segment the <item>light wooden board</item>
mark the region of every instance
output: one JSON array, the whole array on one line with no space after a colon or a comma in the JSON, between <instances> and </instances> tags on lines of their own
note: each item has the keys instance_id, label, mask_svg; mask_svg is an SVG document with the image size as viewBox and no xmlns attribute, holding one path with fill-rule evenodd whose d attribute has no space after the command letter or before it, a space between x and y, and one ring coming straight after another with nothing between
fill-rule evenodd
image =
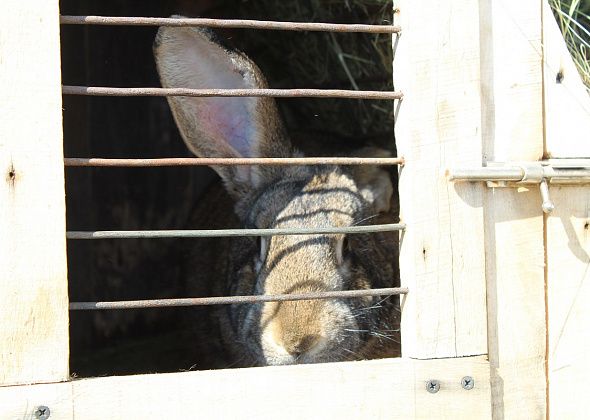
<instances>
[{"instance_id":1,"label":"light wooden board","mask_svg":"<svg viewBox=\"0 0 590 420\"><path fill-rule=\"evenodd\" d=\"M590 400L587 395L587 390L584 386L590 376L590 335L588 330L590 323L590 251L590 187L557 187L552 186L550 192L556 208L547 221L548 278L547 282L549 345L548 351L549 373L549 409L551 418L563 419L587 418L590 407Z\"/></svg>"},{"instance_id":2,"label":"light wooden board","mask_svg":"<svg viewBox=\"0 0 590 420\"><path fill-rule=\"evenodd\" d=\"M362 419L424 419L491 418L489 374L489 364L483 357L473 357L448 360L419 361L408 359L397 359L317 365L309 365L210 371L86 379L65 384L10 387L0 389L0 406L7 418L25 418L40 403L52 409L51 419L124 419L139 418L162 419L190 418L211 419ZM426 382L431 379L438 379L441 385L439 393L433 394L426 391ZM475 379L475 388L467 391L460 386L461 378L467 375Z\"/></svg>"},{"instance_id":3,"label":"light wooden board","mask_svg":"<svg viewBox=\"0 0 590 420\"><path fill-rule=\"evenodd\" d=\"M493 408L494 418L513 418L544 419L546 410L545 341L544 236L540 194L534 185L530 190L511 188L487 189L485 200L486 273L488 288L488 313L489 355L491 366ZM543 156L543 115L541 25L541 2L537 0L480 0L480 37L482 56L482 113L484 162L536 161Z\"/></svg>"},{"instance_id":4,"label":"light wooden board","mask_svg":"<svg viewBox=\"0 0 590 420\"><path fill-rule=\"evenodd\" d=\"M74 419L74 403L72 397L72 383L70 382L44 384L12 386L0 387L0 418L3 420L33 420L37 419L35 413L39 407L45 407L49 408L50 420L59 420ZM87 416L82 415L78 418L85 419Z\"/></svg>"},{"instance_id":5,"label":"light wooden board","mask_svg":"<svg viewBox=\"0 0 590 420\"><path fill-rule=\"evenodd\" d=\"M490 192L486 205L487 222L486 227L486 238L488 249L488 266L489 352L495 418L519 418L517 413L527 413L526 418L543 419L546 406L545 345L546 332L545 325L544 274L543 255L543 218L541 214L539 193L535 190L518 192L512 189L496 189Z\"/></svg>"},{"instance_id":6,"label":"light wooden board","mask_svg":"<svg viewBox=\"0 0 590 420\"><path fill-rule=\"evenodd\" d=\"M550 194L556 208L546 222L547 239L548 373L550 418L586 418L590 409L590 402L582 385L590 376L590 363L588 357L590 350L590 338L588 332L590 321L590 310L587 302L590 298L590 186L570 187L551 186ZM544 71L546 146L549 157L557 158L590 157L590 99L582 83L548 4L544 1ZM559 72L562 80L556 80Z\"/></svg>"},{"instance_id":7,"label":"light wooden board","mask_svg":"<svg viewBox=\"0 0 590 420\"><path fill-rule=\"evenodd\" d=\"M68 311L65 230L64 176L62 149L59 17L58 0L3 0L0 4L0 179L0 385L66 380L68 373Z\"/></svg>"},{"instance_id":8,"label":"light wooden board","mask_svg":"<svg viewBox=\"0 0 590 420\"><path fill-rule=\"evenodd\" d=\"M483 233L483 186L479 184L449 184L444 171L451 166L479 166L482 160L480 76L480 58L478 32L478 3L473 1L453 0L445 2L434 0L408 0L395 2L400 11L396 23L403 27L394 60L394 85L405 94L396 121L396 137L398 153L407 159L400 176L400 195L401 219L408 225L401 242L400 263L402 285L409 287L410 292L405 299L402 314L402 351L404 356L419 358L457 357L487 353L484 240Z\"/></svg>"},{"instance_id":9,"label":"light wooden board","mask_svg":"<svg viewBox=\"0 0 590 420\"><path fill-rule=\"evenodd\" d=\"M547 157L555 158L590 157L590 97L573 62L556 21L547 2L543 1L544 82L546 129L546 141Z\"/></svg>"}]
</instances>

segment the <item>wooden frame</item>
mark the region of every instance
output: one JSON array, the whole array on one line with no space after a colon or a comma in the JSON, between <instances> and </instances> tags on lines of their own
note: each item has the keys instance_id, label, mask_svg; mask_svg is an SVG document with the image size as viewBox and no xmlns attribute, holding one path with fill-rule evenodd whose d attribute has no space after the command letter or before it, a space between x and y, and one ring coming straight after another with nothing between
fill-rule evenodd
<instances>
[{"instance_id":1,"label":"wooden frame","mask_svg":"<svg viewBox=\"0 0 590 420\"><path fill-rule=\"evenodd\" d=\"M546 253L547 267L546 276L547 298L547 347L548 413L551 418L583 418L590 409L590 402L580 384L584 382L590 372L590 362L586 356L590 351L590 338L587 331L590 320L590 307L586 303L590 293L590 188L586 186L552 186L549 193L557 209L546 219ZM544 50L545 139L547 157L556 158L590 157L590 141L587 136L590 131L590 100L565 45L559 38L560 33L548 5L544 4L544 23L543 28Z\"/></svg>"},{"instance_id":2,"label":"wooden frame","mask_svg":"<svg viewBox=\"0 0 590 420\"><path fill-rule=\"evenodd\" d=\"M467 413L478 414L489 410L489 368L484 357L458 359L451 364L444 360L420 361L398 359L330 364L241 369L88 379L58 384L8 388L0 393L0 405L10 418L20 416L41 404L50 408L55 418L114 419L145 418L182 418L192 416L203 418L257 418L272 419L278 416L287 419L316 418L334 419L351 418L431 418L433 414L441 413L449 418L459 418ZM435 377L440 381L440 391L434 395L426 391L426 382ZM462 389L461 380L465 374L477 378L473 390Z\"/></svg>"},{"instance_id":3,"label":"wooden frame","mask_svg":"<svg viewBox=\"0 0 590 420\"><path fill-rule=\"evenodd\" d=\"M575 132L564 142L562 118L590 126L586 100L544 0L446 0L397 0L397 21L405 31L396 41L394 84L407 94L396 114L396 133L399 152L408 160L400 179L401 212L408 229L402 239L400 264L403 284L411 289L402 306L403 357L399 359L345 363L68 380L68 310L65 241L65 219L60 86L58 0L4 1L0 7L0 82L4 93L0 115L0 167L3 171L0 193L0 405L8 417L31 418L39 405L49 406L52 418L61 418L200 417L298 417L346 418L519 417L575 417L586 400L580 383L590 371L585 356L589 340L581 341L590 315L587 304L590 255L590 194L585 187L551 187L557 210L551 217L542 216L537 189L489 189L482 183L455 185L448 182L444 171L452 166L476 165L492 161L535 161L549 154L554 157L590 156L588 147ZM475 389L465 390L460 382L465 375L475 379ZM431 394L425 385L432 379L440 382L440 391ZM554 69L564 70L565 82L556 83ZM563 271L574 280L563 286Z\"/></svg>"},{"instance_id":4,"label":"wooden frame","mask_svg":"<svg viewBox=\"0 0 590 420\"><path fill-rule=\"evenodd\" d=\"M528 418L544 418L546 414L545 341L544 235L543 214L540 208L540 195L537 187L528 189L504 188L490 189L486 187L485 208L486 273L488 296L488 338L491 369L493 409L495 417L513 416L524 412ZM484 161L537 161L543 157L543 97L541 0L528 0L516 2L489 0L480 11L480 25L485 25L486 31L481 34L483 61L482 69L484 106L483 119Z\"/></svg>"},{"instance_id":5,"label":"wooden frame","mask_svg":"<svg viewBox=\"0 0 590 420\"><path fill-rule=\"evenodd\" d=\"M445 169L452 165L480 165L482 157L479 38L472 35L478 28L478 2L453 0L447 2L423 1L418 7L413 0L398 1L403 33L399 41L394 62L394 82L397 88L407 93L400 106L396 127L398 153L407 159L400 177L400 198L401 218L407 225L401 248L400 263L402 283L413 291L405 301L402 313L402 350L404 356L423 359L479 355L487 353L485 268L484 241L481 235L465 236L465 224L476 232L483 232L483 187L478 184L451 185L446 178Z\"/></svg>"},{"instance_id":6,"label":"wooden frame","mask_svg":"<svg viewBox=\"0 0 590 420\"><path fill-rule=\"evenodd\" d=\"M0 134L0 353L0 385L63 381L68 378L68 307L65 227L65 205L61 110L61 88L58 2L5 0L0 7L0 81L2 92Z\"/></svg>"}]
</instances>

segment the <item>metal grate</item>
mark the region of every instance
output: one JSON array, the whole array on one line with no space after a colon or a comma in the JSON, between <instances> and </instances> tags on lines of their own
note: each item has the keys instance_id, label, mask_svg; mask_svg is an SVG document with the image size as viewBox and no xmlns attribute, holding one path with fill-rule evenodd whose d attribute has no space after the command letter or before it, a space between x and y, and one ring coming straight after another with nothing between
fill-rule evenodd
<instances>
[{"instance_id":1,"label":"metal grate","mask_svg":"<svg viewBox=\"0 0 590 420\"><path fill-rule=\"evenodd\" d=\"M244 28L268 30L309 31L400 34L400 26L384 25L344 24L191 18L162 18L95 16L60 16L61 25L115 25L138 26L185 26L223 28ZM216 89L154 88L150 87L128 88L64 85L61 92L66 95L105 96L184 96L207 97L285 97L346 98L372 100L403 100L403 93L396 91L374 91L307 89ZM388 158L313 157L307 158L185 158L127 159L80 158L64 158L64 165L71 167L145 167L211 165L404 165L402 157ZM408 288L383 288L363 290L319 292L300 294L209 297L204 298L162 299L109 302L70 302L70 310L90 310L233 304L265 302L400 295L408 293ZM369 233L389 231L403 231L406 227L403 223L377 225L307 229L242 229L196 230L120 231L67 231L67 239L74 239L185 238L231 236L257 236L356 233Z\"/></svg>"},{"instance_id":2,"label":"metal grate","mask_svg":"<svg viewBox=\"0 0 590 420\"><path fill-rule=\"evenodd\" d=\"M172 158L150 159L115 159L93 158L65 158L64 161L65 166L76 167L150 167L173 166L183 166L187 165L204 166L217 165L215 166L234 165L349 165L404 165L404 158L367 158L333 157L310 157L308 158Z\"/></svg>"},{"instance_id":3,"label":"metal grate","mask_svg":"<svg viewBox=\"0 0 590 420\"><path fill-rule=\"evenodd\" d=\"M355 33L381 33L386 34L401 33L400 26L387 25L345 24L298 22L285 22L252 20L230 19L188 18L170 18L136 17L90 16L64 16L60 16L60 24L65 25L114 25L137 26L172 26L179 27L184 26L222 28L238 28L272 30L313 31Z\"/></svg>"},{"instance_id":4,"label":"metal grate","mask_svg":"<svg viewBox=\"0 0 590 420\"><path fill-rule=\"evenodd\" d=\"M294 301L305 300L314 300L336 298L350 298L372 296L387 296L404 294L408 293L408 288L385 288L365 290L336 291L294 294L266 295L236 296L197 298L171 299L160 299L128 301L94 302L75 302L70 304L70 310L123 309L149 308L160 307L171 307L211 305L238 304L264 302Z\"/></svg>"},{"instance_id":5,"label":"metal grate","mask_svg":"<svg viewBox=\"0 0 590 420\"><path fill-rule=\"evenodd\" d=\"M136 231L95 231L91 232L79 231L68 231L66 235L68 239L113 239L146 238L167 238L226 237L249 236L303 235L318 234L349 234L370 233L394 231L400 231L405 229L405 225L400 223L398 224L381 224L362 226L305 229L301 228L281 229L227 229L205 230L156 230L150 231L146 230Z\"/></svg>"},{"instance_id":6,"label":"metal grate","mask_svg":"<svg viewBox=\"0 0 590 420\"><path fill-rule=\"evenodd\" d=\"M93 96L179 96L202 97L279 97L286 98L288 97L333 98L388 100L402 99L404 95L400 92L344 90L312 89L199 89L177 88L126 88L104 87L72 86L67 85L62 87L62 94Z\"/></svg>"}]
</instances>

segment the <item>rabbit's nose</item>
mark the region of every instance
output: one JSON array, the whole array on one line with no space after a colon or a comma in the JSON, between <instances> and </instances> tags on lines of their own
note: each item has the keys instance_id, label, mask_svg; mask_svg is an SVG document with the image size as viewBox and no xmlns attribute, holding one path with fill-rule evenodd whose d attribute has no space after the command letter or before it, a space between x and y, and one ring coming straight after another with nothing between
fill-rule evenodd
<instances>
[{"instance_id":1,"label":"rabbit's nose","mask_svg":"<svg viewBox=\"0 0 590 420\"><path fill-rule=\"evenodd\" d=\"M299 358L303 354L316 350L321 346L321 336L317 335L305 335L300 338L296 339L288 340L284 343L286 351L295 358Z\"/></svg>"}]
</instances>

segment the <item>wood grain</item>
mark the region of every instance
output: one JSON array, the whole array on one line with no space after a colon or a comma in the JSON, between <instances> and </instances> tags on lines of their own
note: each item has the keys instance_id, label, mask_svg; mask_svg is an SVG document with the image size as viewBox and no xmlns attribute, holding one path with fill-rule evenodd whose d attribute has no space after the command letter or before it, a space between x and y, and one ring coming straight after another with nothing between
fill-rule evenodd
<instances>
[{"instance_id":1,"label":"wood grain","mask_svg":"<svg viewBox=\"0 0 590 420\"><path fill-rule=\"evenodd\" d=\"M543 18L544 84L546 147L546 157L560 158L590 157L590 140L588 136L590 132L590 97L573 62L560 30L547 1L543 1Z\"/></svg>"},{"instance_id":2,"label":"wood grain","mask_svg":"<svg viewBox=\"0 0 590 420\"><path fill-rule=\"evenodd\" d=\"M590 402L583 385L590 374L590 361L588 357L590 350L590 338L587 327L590 323L590 307L588 303L590 296L590 187L565 187L551 187L550 192L556 208L547 221L547 253L548 261L547 278L549 346L548 351L549 406L551 418L584 418L590 409Z\"/></svg>"},{"instance_id":3,"label":"wood grain","mask_svg":"<svg viewBox=\"0 0 590 420\"><path fill-rule=\"evenodd\" d=\"M16 0L4 0L2 4L0 16L0 83L2 94L0 105L0 364L0 385L66 380L68 374L68 309L65 228L64 177L62 145L59 18L58 1L39 0L23 2Z\"/></svg>"},{"instance_id":4,"label":"wood grain","mask_svg":"<svg viewBox=\"0 0 590 420\"><path fill-rule=\"evenodd\" d=\"M7 418L26 418L37 405L42 404L53 410L51 418L66 419L76 418L93 419L167 418L209 418L304 419L311 418L334 419L422 419L491 418L489 376L489 364L482 356L447 360L422 361L409 359L396 359L341 363L209 371L87 379L68 383L22 387L9 387L0 389L0 403ZM436 378L440 383L440 391L433 395L426 390L426 381ZM471 376L475 381L475 387L470 390L463 389L460 382L464 376Z\"/></svg>"},{"instance_id":5,"label":"wood grain","mask_svg":"<svg viewBox=\"0 0 590 420\"><path fill-rule=\"evenodd\" d=\"M493 412L495 418L545 418L546 407L545 346L544 232L540 194L536 185L529 188L498 188L485 190L485 227L489 349L492 383ZM503 0L481 0L480 5L480 30L483 110L483 160L504 162L535 161L541 158L543 153L543 115L541 25L541 2L534 0L511 1Z\"/></svg>"},{"instance_id":6,"label":"wood grain","mask_svg":"<svg viewBox=\"0 0 590 420\"><path fill-rule=\"evenodd\" d=\"M394 87L406 92L396 120L396 138L399 155L407 159L400 176L401 219L408 226L401 241L400 260L401 282L411 290L405 299L402 317L402 351L405 356L423 359L487 354L484 239L483 234L483 186L479 184L450 184L444 171L451 166L480 166L482 157L480 76L480 48L478 36L478 6L476 2L454 0L446 2L432 0L396 2L400 12L396 24L403 26L403 34L399 40L394 62Z\"/></svg>"}]
</instances>

